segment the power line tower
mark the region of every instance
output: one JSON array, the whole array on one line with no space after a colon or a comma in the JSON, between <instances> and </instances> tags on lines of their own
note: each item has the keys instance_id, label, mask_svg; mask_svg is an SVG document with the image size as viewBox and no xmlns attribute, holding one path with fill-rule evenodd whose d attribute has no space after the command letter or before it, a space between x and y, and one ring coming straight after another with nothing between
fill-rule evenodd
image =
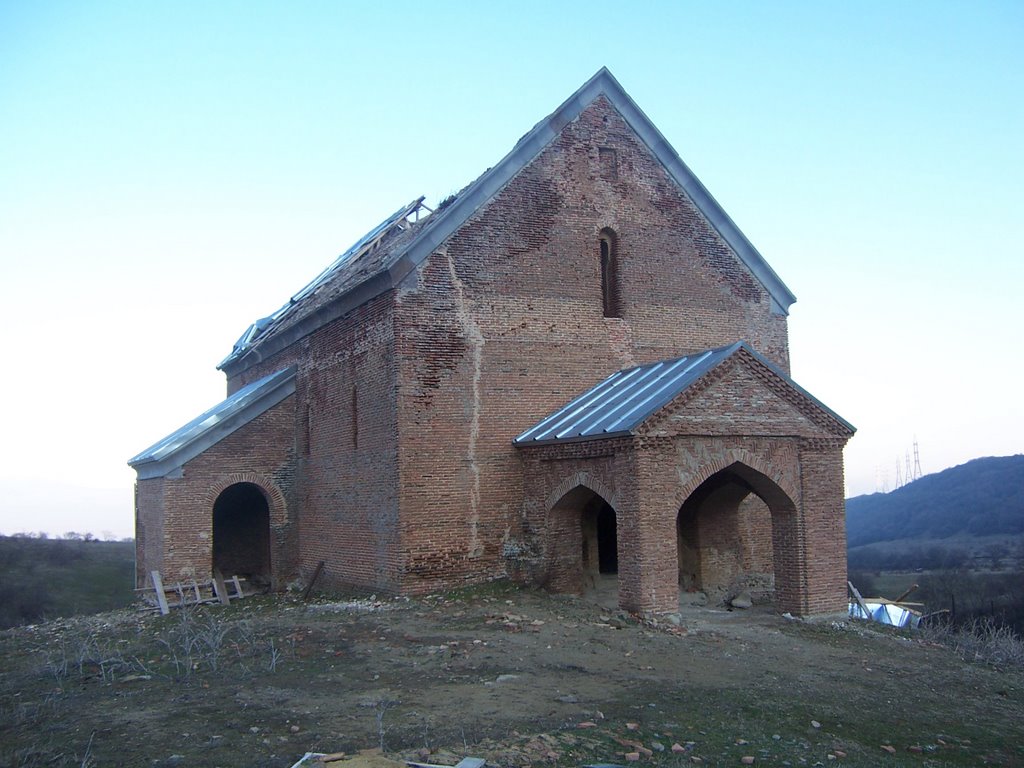
<instances>
[{"instance_id":1,"label":"power line tower","mask_svg":"<svg viewBox=\"0 0 1024 768\"><path fill-rule=\"evenodd\" d=\"M921 477L923 473L921 468L918 442L915 435L913 444L914 462L914 478L917 479Z\"/></svg>"}]
</instances>

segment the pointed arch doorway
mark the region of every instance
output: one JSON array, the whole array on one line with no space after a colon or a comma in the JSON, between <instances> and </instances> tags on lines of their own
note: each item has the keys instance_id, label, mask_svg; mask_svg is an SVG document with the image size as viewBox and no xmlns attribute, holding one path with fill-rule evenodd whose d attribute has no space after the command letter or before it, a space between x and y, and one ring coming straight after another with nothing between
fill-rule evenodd
<instances>
[{"instance_id":1,"label":"pointed arch doorway","mask_svg":"<svg viewBox=\"0 0 1024 768\"><path fill-rule=\"evenodd\" d=\"M740 462L736 462L710 476L688 495L678 511L676 522L677 555L680 592L704 592L713 604L745 591L757 602L765 603L783 601L800 589L800 573L796 505L786 492L764 474Z\"/></svg>"},{"instance_id":2,"label":"pointed arch doorway","mask_svg":"<svg viewBox=\"0 0 1024 768\"><path fill-rule=\"evenodd\" d=\"M551 553L548 586L554 592L581 594L591 592L606 593L614 601L617 590L618 558L618 529L616 512L610 502L597 492L580 484L566 493L553 505L549 513L549 523L552 534L550 541Z\"/></svg>"}]
</instances>

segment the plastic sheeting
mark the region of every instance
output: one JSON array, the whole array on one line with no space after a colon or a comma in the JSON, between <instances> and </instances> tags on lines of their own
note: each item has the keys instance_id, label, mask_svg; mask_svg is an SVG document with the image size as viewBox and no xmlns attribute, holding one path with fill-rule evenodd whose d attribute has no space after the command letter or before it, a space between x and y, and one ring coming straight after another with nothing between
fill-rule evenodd
<instances>
[{"instance_id":1,"label":"plastic sheeting","mask_svg":"<svg viewBox=\"0 0 1024 768\"><path fill-rule=\"evenodd\" d=\"M849 617L854 618L871 620L881 624L899 627L909 626L916 629L920 621L920 615L908 609L893 603L882 603L865 600L864 603L870 613L866 616L858 603L854 602L849 603Z\"/></svg>"}]
</instances>

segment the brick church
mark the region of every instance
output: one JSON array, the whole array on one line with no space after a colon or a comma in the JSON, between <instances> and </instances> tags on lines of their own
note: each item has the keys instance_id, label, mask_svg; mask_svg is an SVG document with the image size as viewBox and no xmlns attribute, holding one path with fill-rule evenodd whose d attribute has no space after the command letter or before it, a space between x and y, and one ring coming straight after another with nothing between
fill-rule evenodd
<instances>
[{"instance_id":1,"label":"brick church","mask_svg":"<svg viewBox=\"0 0 1024 768\"><path fill-rule=\"evenodd\" d=\"M379 224L276 312L251 324L219 367L227 378L227 399L129 461L136 472L137 579L156 569L167 579L208 578L214 569L278 587L324 563L322 584L415 594L504 576L560 592L579 592L599 577L617 580L620 606L629 610L675 610L683 590L725 600L742 590L798 615L846 610L843 449L854 428L790 379L787 312L795 297L609 72L603 68L470 185L432 210L416 199Z\"/></svg>"}]
</instances>

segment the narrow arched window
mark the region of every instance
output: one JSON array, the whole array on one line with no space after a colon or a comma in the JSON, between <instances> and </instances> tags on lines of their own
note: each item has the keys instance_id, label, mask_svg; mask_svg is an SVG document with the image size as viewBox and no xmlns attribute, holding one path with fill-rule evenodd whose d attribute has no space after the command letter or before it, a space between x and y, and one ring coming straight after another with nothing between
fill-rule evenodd
<instances>
[{"instance_id":1,"label":"narrow arched window","mask_svg":"<svg viewBox=\"0 0 1024 768\"><path fill-rule=\"evenodd\" d=\"M616 240L615 233L610 229L602 229L599 235L599 242L601 269L601 279L603 306L604 317L617 318L622 316L621 311L618 283L618 272Z\"/></svg>"}]
</instances>

